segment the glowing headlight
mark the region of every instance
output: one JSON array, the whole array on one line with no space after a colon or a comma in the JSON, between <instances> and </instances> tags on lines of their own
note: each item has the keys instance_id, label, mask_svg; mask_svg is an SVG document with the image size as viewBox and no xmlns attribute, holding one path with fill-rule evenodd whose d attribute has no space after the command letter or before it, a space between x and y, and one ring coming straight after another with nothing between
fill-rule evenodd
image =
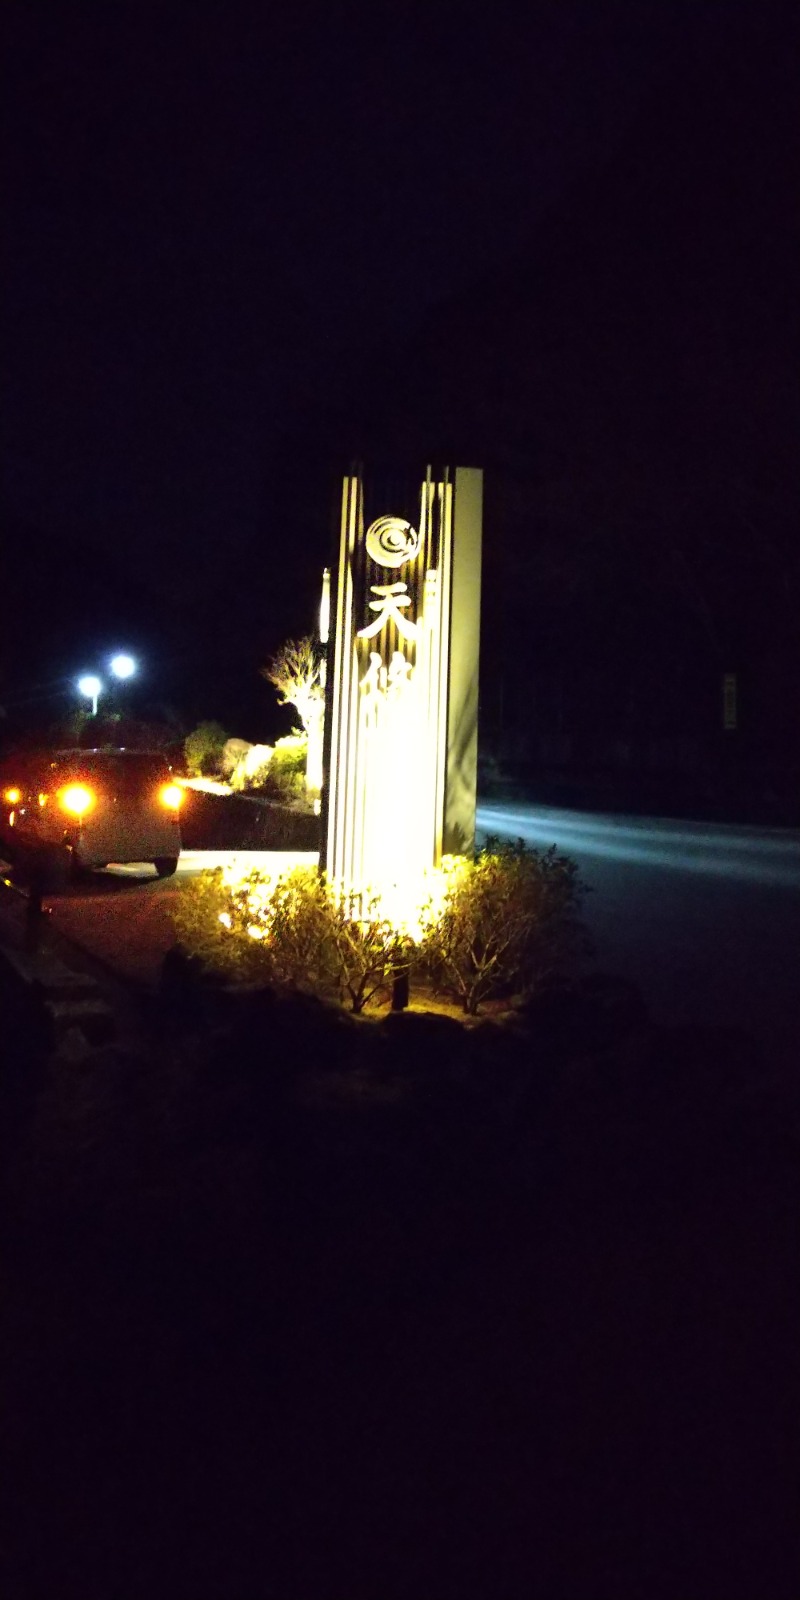
<instances>
[{"instance_id":1,"label":"glowing headlight","mask_svg":"<svg viewBox=\"0 0 800 1600\"><path fill-rule=\"evenodd\" d=\"M21 791L16 787L11 787L4 792L4 800L11 806L17 805L21 798Z\"/></svg>"},{"instance_id":2,"label":"glowing headlight","mask_svg":"<svg viewBox=\"0 0 800 1600\"><path fill-rule=\"evenodd\" d=\"M182 804L184 796L181 787L173 783L163 785L159 792L159 798L162 804L169 809L174 810L178 810Z\"/></svg>"},{"instance_id":3,"label":"glowing headlight","mask_svg":"<svg viewBox=\"0 0 800 1600\"><path fill-rule=\"evenodd\" d=\"M60 791L58 797L61 808L76 817L82 817L95 805L95 797L91 790L80 784L73 784Z\"/></svg>"}]
</instances>

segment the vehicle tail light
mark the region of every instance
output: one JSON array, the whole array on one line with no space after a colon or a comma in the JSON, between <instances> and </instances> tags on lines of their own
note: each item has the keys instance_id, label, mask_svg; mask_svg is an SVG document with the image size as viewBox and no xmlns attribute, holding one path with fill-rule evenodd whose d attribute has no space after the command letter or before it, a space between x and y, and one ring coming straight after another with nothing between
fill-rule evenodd
<instances>
[{"instance_id":1,"label":"vehicle tail light","mask_svg":"<svg viewBox=\"0 0 800 1600\"><path fill-rule=\"evenodd\" d=\"M159 791L159 798L162 805L171 810L176 811L180 808L184 797L182 788L178 785L173 783L169 783L162 786Z\"/></svg>"},{"instance_id":2,"label":"vehicle tail light","mask_svg":"<svg viewBox=\"0 0 800 1600\"><path fill-rule=\"evenodd\" d=\"M95 806L95 797L92 791L82 784L72 784L59 791L58 798L61 808L76 817L82 817Z\"/></svg>"},{"instance_id":3,"label":"vehicle tail light","mask_svg":"<svg viewBox=\"0 0 800 1600\"><path fill-rule=\"evenodd\" d=\"M14 806L18 804L21 798L21 792L18 787L13 786L4 791L4 799L9 805Z\"/></svg>"}]
</instances>

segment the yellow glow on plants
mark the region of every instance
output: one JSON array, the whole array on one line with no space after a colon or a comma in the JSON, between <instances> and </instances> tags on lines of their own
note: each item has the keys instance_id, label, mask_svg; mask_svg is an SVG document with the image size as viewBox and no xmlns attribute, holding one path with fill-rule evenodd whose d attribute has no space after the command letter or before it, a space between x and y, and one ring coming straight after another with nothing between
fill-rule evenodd
<instances>
[{"instance_id":1,"label":"yellow glow on plants","mask_svg":"<svg viewBox=\"0 0 800 1600\"><path fill-rule=\"evenodd\" d=\"M287 870L237 872L220 868L199 878L179 900L173 914L187 945L219 972L315 994L349 1006L356 1013L396 996L397 979L409 977L425 993L454 999L468 1016L477 1014L485 1002L529 996L553 986L586 951L578 910L582 891L575 864L552 849L541 853L496 842L476 858L444 856L440 867L386 886L381 893L370 885L357 892L318 873L310 855L284 854Z\"/></svg>"},{"instance_id":2,"label":"yellow glow on plants","mask_svg":"<svg viewBox=\"0 0 800 1600\"><path fill-rule=\"evenodd\" d=\"M331 889L341 904L347 907L356 922L380 920L388 924L395 932L415 945L421 942L429 929L442 915L449 887L468 870L469 864L465 858L451 856L443 858L440 866L409 871L402 877L392 877L388 874L382 882L373 882L358 890L340 880L331 880Z\"/></svg>"},{"instance_id":3,"label":"yellow glow on plants","mask_svg":"<svg viewBox=\"0 0 800 1600\"><path fill-rule=\"evenodd\" d=\"M226 888L237 890L253 885L274 887L278 880L297 867L316 867L319 859L317 851L269 851L260 855L258 868L254 871L252 855L234 856L221 868L221 881Z\"/></svg>"},{"instance_id":4,"label":"yellow glow on plants","mask_svg":"<svg viewBox=\"0 0 800 1600\"><path fill-rule=\"evenodd\" d=\"M384 922L399 934L415 943L420 941L431 919L439 915L454 871L462 870L464 863L458 858L445 858L440 867L408 872L401 878L388 879L381 884L366 884L358 890L340 881L330 880L329 891L334 900L354 923ZM218 913L218 922L229 932L245 931L253 940L266 938L275 893L298 868L315 869L318 859L312 852L270 852L269 864L254 871L247 859L235 858L220 870L220 883L236 903L235 916L228 911Z\"/></svg>"}]
</instances>

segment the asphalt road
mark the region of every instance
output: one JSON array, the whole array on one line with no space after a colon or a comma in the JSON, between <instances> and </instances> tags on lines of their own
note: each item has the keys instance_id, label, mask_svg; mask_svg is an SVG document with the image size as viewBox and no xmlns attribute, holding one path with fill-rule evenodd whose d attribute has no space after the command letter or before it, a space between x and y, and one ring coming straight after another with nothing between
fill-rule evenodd
<instances>
[{"instance_id":1,"label":"asphalt road","mask_svg":"<svg viewBox=\"0 0 800 1600\"><path fill-rule=\"evenodd\" d=\"M517 838L542 849L554 844L577 861L588 890L584 915L595 945L598 966L636 981L657 1020L682 1024L722 1024L747 1029L771 1054L800 1064L800 833L795 831L567 811L517 803L481 805L478 820L482 833Z\"/></svg>"},{"instance_id":2,"label":"asphalt road","mask_svg":"<svg viewBox=\"0 0 800 1600\"><path fill-rule=\"evenodd\" d=\"M163 958L176 941L172 915L175 898L184 882L197 873L223 865L235 858L246 864L246 870L262 869L273 873L290 865L317 860L316 852L244 851L214 849L182 851L176 876L160 881L149 863L108 866L64 893L47 897L50 925L123 978L152 988L157 984Z\"/></svg>"}]
</instances>

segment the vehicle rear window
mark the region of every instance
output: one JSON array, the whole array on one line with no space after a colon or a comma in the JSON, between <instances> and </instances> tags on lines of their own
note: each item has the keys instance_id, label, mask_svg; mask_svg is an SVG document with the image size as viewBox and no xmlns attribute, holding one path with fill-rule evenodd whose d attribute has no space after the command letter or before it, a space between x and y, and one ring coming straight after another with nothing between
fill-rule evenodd
<instances>
[{"instance_id":1,"label":"vehicle rear window","mask_svg":"<svg viewBox=\"0 0 800 1600\"><path fill-rule=\"evenodd\" d=\"M119 754L89 754L84 757L74 758L53 765L52 773L58 772L57 782L61 783L70 779L82 780L102 791L131 798L145 797L169 778L170 770L167 761L157 754L143 753Z\"/></svg>"},{"instance_id":2,"label":"vehicle rear window","mask_svg":"<svg viewBox=\"0 0 800 1600\"><path fill-rule=\"evenodd\" d=\"M121 756L105 760L99 760L93 774L96 783L103 786L110 785L116 794L133 798L147 795L169 776L169 770L165 762L159 758L144 754Z\"/></svg>"}]
</instances>

